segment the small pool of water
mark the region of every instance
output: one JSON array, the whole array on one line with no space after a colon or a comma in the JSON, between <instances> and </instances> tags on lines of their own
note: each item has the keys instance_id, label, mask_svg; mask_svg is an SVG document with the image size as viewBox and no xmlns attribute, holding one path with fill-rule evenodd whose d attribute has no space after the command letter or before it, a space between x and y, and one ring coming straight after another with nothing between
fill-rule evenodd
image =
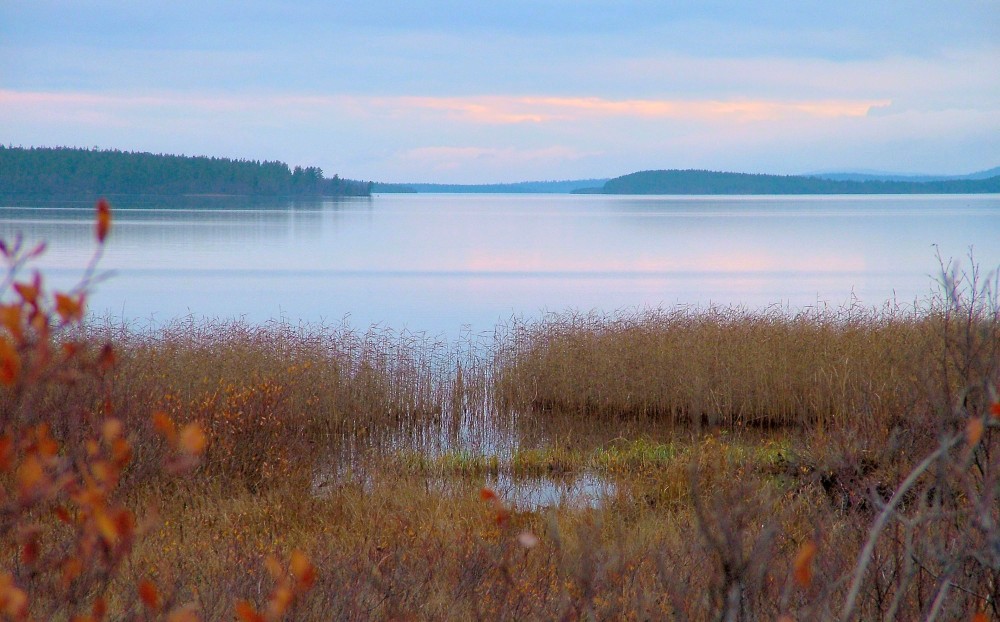
<instances>
[{"instance_id":1,"label":"small pool of water","mask_svg":"<svg viewBox=\"0 0 1000 622\"><path fill-rule=\"evenodd\" d=\"M552 507L596 508L600 506L607 497L614 494L617 488L614 482L593 472L585 471L580 473L548 476L525 475L517 476L506 473L477 478L461 475L428 475L424 477L425 491L441 494L453 493L458 488L464 489L479 487L487 487L495 491L504 505L517 511L537 511ZM327 495L344 482L350 481L359 482L364 489L370 490L374 484L373 477L341 469L334 469L317 475L313 481L313 493L320 497Z\"/></svg>"},{"instance_id":2,"label":"small pool of water","mask_svg":"<svg viewBox=\"0 0 1000 622\"><path fill-rule=\"evenodd\" d=\"M494 490L505 504L521 511L534 511L551 507L567 506L580 508L599 507L605 499L616 491L616 485L611 481L592 472L585 472L577 475L554 477L514 477L504 474L486 481L486 485Z\"/></svg>"}]
</instances>

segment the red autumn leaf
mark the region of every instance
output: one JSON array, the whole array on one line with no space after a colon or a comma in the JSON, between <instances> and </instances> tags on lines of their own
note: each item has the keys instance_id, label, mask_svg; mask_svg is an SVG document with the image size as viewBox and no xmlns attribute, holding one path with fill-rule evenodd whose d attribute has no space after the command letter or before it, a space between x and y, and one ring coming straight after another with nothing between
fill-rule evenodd
<instances>
[{"instance_id":1,"label":"red autumn leaf","mask_svg":"<svg viewBox=\"0 0 1000 622\"><path fill-rule=\"evenodd\" d=\"M20 355L11 343L4 337L0 335L0 383L10 386L16 383L20 376L22 364Z\"/></svg>"},{"instance_id":2,"label":"red autumn leaf","mask_svg":"<svg viewBox=\"0 0 1000 622\"><path fill-rule=\"evenodd\" d=\"M74 342L69 342L62 344L62 350L64 357L67 361L71 359L79 353L82 347L80 343Z\"/></svg>"},{"instance_id":3,"label":"red autumn leaf","mask_svg":"<svg viewBox=\"0 0 1000 622\"><path fill-rule=\"evenodd\" d=\"M78 557L70 557L63 562L61 569L61 580L64 587L68 587L82 574L83 568L83 563Z\"/></svg>"},{"instance_id":4,"label":"red autumn leaf","mask_svg":"<svg viewBox=\"0 0 1000 622\"><path fill-rule=\"evenodd\" d=\"M105 344L102 349L98 358L98 366L102 371L106 371L113 367L116 361L116 357L113 346L110 344Z\"/></svg>"},{"instance_id":5,"label":"red autumn leaf","mask_svg":"<svg viewBox=\"0 0 1000 622\"><path fill-rule=\"evenodd\" d=\"M970 447L975 447L982 438L985 428L984 422L982 418L974 418L969 420L966 430L966 439Z\"/></svg>"},{"instance_id":6,"label":"red autumn leaf","mask_svg":"<svg viewBox=\"0 0 1000 622\"><path fill-rule=\"evenodd\" d=\"M40 339L38 343L38 347L48 347L49 323L49 317L47 314L39 312L33 312L30 317L30 326L37 332Z\"/></svg>"},{"instance_id":7,"label":"red autumn leaf","mask_svg":"<svg viewBox=\"0 0 1000 622\"><path fill-rule=\"evenodd\" d=\"M157 411L152 415L153 425L156 431L170 443L174 442L177 434L176 427L172 419L165 413L161 411Z\"/></svg>"},{"instance_id":8,"label":"red autumn leaf","mask_svg":"<svg viewBox=\"0 0 1000 622\"><path fill-rule=\"evenodd\" d=\"M34 442L34 446L40 455L46 458L51 458L57 455L59 451L59 445L57 441L52 438L48 424L40 424L36 430L37 438Z\"/></svg>"},{"instance_id":9,"label":"red autumn leaf","mask_svg":"<svg viewBox=\"0 0 1000 622\"><path fill-rule=\"evenodd\" d=\"M0 575L0 610L7 618L18 620L27 618L28 610L28 601L27 592L15 585L12 574L5 572Z\"/></svg>"},{"instance_id":10,"label":"red autumn leaf","mask_svg":"<svg viewBox=\"0 0 1000 622\"><path fill-rule=\"evenodd\" d=\"M13 462L13 442L8 435L0 435L0 471L7 471L11 466Z\"/></svg>"},{"instance_id":11,"label":"red autumn leaf","mask_svg":"<svg viewBox=\"0 0 1000 622\"><path fill-rule=\"evenodd\" d=\"M61 506L57 506L57 507L53 509L53 514L62 522L68 524L72 523L72 518L69 512L66 508Z\"/></svg>"},{"instance_id":12,"label":"red autumn leaf","mask_svg":"<svg viewBox=\"0 0 1000 622\"><path fill-rule=\"evenodd\" d=\"M102 434L106 442L111 443L122 436L124 427L120 419L114 418L109 418L104 421L102 425Z\"/></svg>"},{"instance_id":13,"label":"red autumn leaf","mask_svg":"<svg viewBox=\"0 0 1000 622\"><path fill-rule=\"evenodd\" d=\"M23 325L22 308L19 304L0 305L0 325L8 330L15 341L20 342L23 338Z\"/></svg>"},{"instance_id":14,"label":"red autumn leaf","mask_svg":"<svg viewBox=\"0 0 1000 622\"><path fill-rule=\"evenodd\" d=\"M59 293L55 293L56 307L56 311L64 323L79 321L83 318L84 299L82 294L75 296Z\"/></svg>"},{"instance_id":15,"label":"red autumn leaf","mask_svg":"<svg viewBox=\"0 0 1000 622\"><path fill-rule=\"evenodd\" d=\"M25 303L32 305L37 305L38 298L40 291L40 287L36 284L24 282L16 282L13 286L15 290L20 296Z\"/></svg>"},{"instance_id":16,"label":"red autumn leaf","mask_svg":"<svg viewBox=\"0 0 1000 622\"><path fill-rule=\"evenodd\" d=\"M159 592L156 586L149 579L144 579L139 584L138 588L139 596L143 603L150 609L157 612L161 606L161 600Z\"/></svg>"},{"instance_id":17,"label":"red autumn leaf","mask_svg":"<svg viewBox=\"0 0 1000 622\"><path fill-rule=\"evenodd\" d=\"M94 513L94 519L98 532L107 544L113 546L118 543L120 536L117 523L106 511L98 507Z\"/></svg>"},{"instance_id":18,"label":"red autumn leaf","mask_svg":"<svg viewBox=\"0 0 1000 622\"><path fill-rule=\"evenodd\" d=\"M22 535L21 552L21 559L24 564L29 565L33 564L39 557L41 545L39 540L40 534L36 528Z\"/></svg>"},{"instance_id":19,"label":"red autumn leaf","mask_svg":"<svg viewBox=\"0 0 1000 622\"><path fill-rule=\"evenodd\" d=\"M125 509L121 509L115 514L114 519L116 532L121 536L125 538L129 538L135 533L135 518L131 511Z\"/></svg>"},{"instance_id":20,"label":"red autumn leaf","mask_svg":"<svg viewBox=\"0 0 1000 622\"><path fill-rule=\"evenodd\" d=\"M270 597L267 608L267 617L271 619L281 619L290 606L294 598L294 592L286 585L280 585L275 588Z\"/></svg>"},{"instance_id":21,"label":"red autumn leaf","mask_svg":"<svg viewBox=\"0 0 1000 622\"><path fill-rule=\"evenodd\" d=\"M42 464L36 455L29 455L22 463L17 472L17 480L22 494L29 495L33 493L42 483L45 478L45 472Z\"/></svg>"},{"instance_id":22,"label":"red autumn leaf","mask_svg":"<svg viewBox=\"0 0 1000 622\"><path fill-rule=\"evenodd\" d=\"M117 438L112 444L111 450L114 462L119 468L123 468L130 460L132 453L131 447L128 442L123 438Z\"/></svg>"},{"instance_id":23,"label":"red autumn leaf","mask_svg":"<svg viewBox=\"0 0 1000 622\"><path fill-rule=\"evenodd\" d=\"M190 455L199 455L204 452L207 445L207 437L199 424L195 423L189 423L180 431L179 440L179 446L181 450Z\"/></svg>"},{"instance_id":24,"label":"red autumn leaf","mask_svg":"<svg viewBox=\"0 0 1000 622\"><path fill-rule=\"evenodd\" d=\"M235 610L237 618L242 622L266 622L264 616L257 612L255 608L251 604L244 600L238 600L235 604Z\"/></svg>"},{"instance_id":25,"label":"red autumn leaf","mask_svg":"<svg viewBox=\"0 0 1000 622\"><path fill-rule=\"evenodd\" d=\"M96 598L92 607L92 615L97 621L102 620L106 616L108 609L107 601L102 597Z\"/></svg>"},{"instance_id":26,"label":"red autumn leaf","mask_svg":"<svg viewBox=\"0 0 1000 622\"><path fill-rule=\"evenodd\" d=\"M290 570L302 589L308 589L312 587L316 577L316 569L305 554L300 551L296 550L292 552L290 560Z\"/></svg>"},{"instance_id":27,"label":"red autumn leaf","mask_svg":"<svg viewBox=\"0 0 1000 622\"><path fill-rule=\"evenodd\" d=\"M109 232L111 224L111 216L110 205L106 199L102 198L97 202L96 211L96 236L99 243L103 243Z\"/></svg>"},{"instance_id":28,"label":"red autumn leaf","mask_svg":"<svg viewBox=\"0 0 1000 622\"><path fill-rule=\"evenodd\" d=\"M813 563L817 550L815 543L810 540L805 542L800 548L797 554L794 562L793 573L795 580L800 586L806 588L811 585L813 574Z\"/></svg>"}]
</instances>

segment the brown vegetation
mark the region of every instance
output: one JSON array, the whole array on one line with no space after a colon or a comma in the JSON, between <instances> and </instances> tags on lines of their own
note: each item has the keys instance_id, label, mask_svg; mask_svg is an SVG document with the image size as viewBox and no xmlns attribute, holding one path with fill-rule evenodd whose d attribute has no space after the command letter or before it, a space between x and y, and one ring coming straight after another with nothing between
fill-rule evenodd
<instances>
[{"instance_id":1,"label":"brown vegetation","mask_svg":"<svg viewBox=\"0 0 1000 622\"><path fill-rule=\"evenodd\" d=\"M1000 330L995 284L980 274L943 270L942 295L920 308L814 310L799 314L720 309L561 317L507 328L493 344L448 345L387 331L354 332L344 328L185 321L144 332L113 324L83 324L83 305L94 267L86 269L80 288L49 297L40 279L22 277L35 253L11 243L0 316L0 618L123 619L667 619L720 620L988 619L1000 616ZM518 498L519 485L581 474L602 479L608 489L598 503L566 500L543 508ZM111 222L107 211L97 217L99 247Z\"/></svg>"}]
</instances>

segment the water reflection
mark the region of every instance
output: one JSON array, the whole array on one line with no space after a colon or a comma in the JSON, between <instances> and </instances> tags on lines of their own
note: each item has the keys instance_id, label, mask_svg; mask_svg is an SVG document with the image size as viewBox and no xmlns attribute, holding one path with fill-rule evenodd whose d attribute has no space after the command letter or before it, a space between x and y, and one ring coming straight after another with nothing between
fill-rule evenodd
<instances>
[{"instance_id":1,"label":"water reflection","mask_svg":"<svg viewBox=\"0 0 1000 622\"><path fill-rule=\"evenodd\" d=\"M178 200L153 197L115 200L115 224L101 267L114 273L91 298L91 311L134 319L168 320L180 316L243 317L249 320L334 321L347 317L354 326L387 325L397 329L456 335L464 328L489 333L500 320L554 311L715 304L747 306L841 304L855 298L874 306L892 298L906 303L929 293L936 270L935 244L944 257L962 257L972 245L983 267L1000 265L1000 196L756 197L618 197L539 195L390 195L337 201L270 201L203 197ZM18 206L0 200L0 236L9 238L20 230L28 240L48 239L50 250L39 264L59 283L71 283L92 251L92 204L47 201Z\"/></svg>"}]
</instances>

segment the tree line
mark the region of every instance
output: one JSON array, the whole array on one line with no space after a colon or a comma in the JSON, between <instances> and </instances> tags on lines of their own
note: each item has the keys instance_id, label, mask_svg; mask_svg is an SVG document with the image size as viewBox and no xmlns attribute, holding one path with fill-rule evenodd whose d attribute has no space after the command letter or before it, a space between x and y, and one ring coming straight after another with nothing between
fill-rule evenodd
<instances>
[{"instance_id":1,"label":"tree line","mask_svg":"<svg viewBox=\"0 0 1000 622\"><path fill-rule=\"evenodd\" d=\"M320 167L291 167L281 161L264 161L197 156L185 156L123 151L58 147L38 147L26 148L0 145L0 193L10 195L49 195L146 194L168 195L205 194L273 196L367 196L371 194L372 182L343 179L336 175L327 179Z\"/></svg>"}]
</instances>

